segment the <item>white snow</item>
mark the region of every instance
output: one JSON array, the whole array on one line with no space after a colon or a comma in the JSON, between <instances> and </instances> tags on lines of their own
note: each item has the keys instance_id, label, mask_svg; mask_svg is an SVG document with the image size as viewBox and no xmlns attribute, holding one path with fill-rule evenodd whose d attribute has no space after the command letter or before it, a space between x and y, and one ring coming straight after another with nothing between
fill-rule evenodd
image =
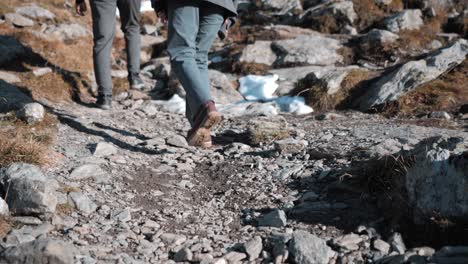
<instances>
[{"instance_id":1,"label":"white snow","mask_svg":"<svg viewBox=\"0 0 468 264\"><path fill-rule=\"evenodd\" d=\"M243 95L245 99L250 100L269 100L275 98L274 93L279 86L276 82L280 77L277 75L261 76L255 75L248 75L239 79L240 85L239 92Z\"/></svg>"},{"instance_id":2,"label":"white snow","mask_svg":"<svg viewBox=\"0 0 468 264\"><path fill-rule=\"evenodd\" d=\"M141 13L146 12L154 12L154 10L151 5L151 1L149 0L141 0L141 4L140 11ZM117 17L121 16L120 15L119 11L117 8L116 13Z\"/></svg>"}]
</instances>

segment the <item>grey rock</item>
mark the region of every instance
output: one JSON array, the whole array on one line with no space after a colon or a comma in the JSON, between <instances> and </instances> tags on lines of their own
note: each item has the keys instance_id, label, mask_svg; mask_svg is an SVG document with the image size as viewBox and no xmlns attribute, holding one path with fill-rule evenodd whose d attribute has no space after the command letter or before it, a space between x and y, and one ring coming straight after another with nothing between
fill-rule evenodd
<instances>
[{"instance_id":1,"label":"grey rock","mask_svg":"<svg viewBox=\"0 0 468 264\"><path fill-rule=\"evenodd\" d=\"M351 72L356 71L361 71L366 72L366 70L357 66L350 66L346 67L336 67L318 70L319 71L314 71L305 76L302 80L311 86L318 85L316 86L322 87L326 91L327 95L333 95L340 91L343 85L342 84L345 79Z\"/></svg>"},{"instance_id":2,"label":"grey rock","mask_svg":"<svg viewBox=\"0 0 468 264\"><path fill-rule=\"evenodd\" d=\"M392 251L395 251L399 253L400 254L404 254L406 251L406 246L400 233L395 233L389 238L388 242L390 243Z\"/></svg>"},{"instance_id":3,"label":"grey rock","mask_svg":"<svg viewBox=\"0 0 468 264\"><path fill-rule=\"evenodd\" d=\"M0 36L0 54L2 54L2 56L0 56L0 66L6 65L8 63L24 55L25 55L26 51L25 47L17 40L15 38L6 36ZM0 90L4 90L3 86ZM2 96L1 91L0 93L0 97Z\"/></svg>"},{"instance_id":4,"label":"grey rock","mask_svg":"<svg viewBox=\"0 0 468 264\"><path fill-rule=\"evenodd\" d=\"M444 111L435 111L430 114L430 118L442 119L449 120L451 119L451 115L448 113Z\"/></svg>"},{"instance_id":5,"label":"grey rock","mask_svg":"<svg viewBox=\"0 0 468 264\"><path fill-rule=\"evenodd\" d=\"M276 139L277 140L288 137L290 133L290 129L287 122L284 118L279 117L277 118L257 118L252 120L248 122L247 127L247 133L249 137L252 144L258 144L262 142L266 142L270 140Z\"/></svg>"},{"instance_id":6,"label":"grey rock","mask_svg":"<svg viewBox=\"0 0 468 264\"><path fill-rule=\"evenodd\" d=\"M353 27L354 23L358 18L357 14L354 9L354 3L351 1L323 1L322 0L323 4L312 7L308 9L298 16L296 23L305 27L315 26L314 24L321 22L320 20L316 20L317 17L321 17L325 16L334 21L332 23L336 24L336 28L331 28L332 31L339 31L331 33L338 33L353 34L357 33Z\"/></svg>"},{"instance_id":7,"label":"grey rock","mask_svg":"<svg viewBox=\"0 0 468 264\"><path fill-rule=\"evenodd\" d=\"M439 212L441 217L449 218L453 217L457 218L468 219L468 195L464 187L468 173L468 151L463 138L434 137L423 141L417 145L408 155L414 158L414 163L406 170L406 183L405 183L410 205L415 209L413 211L416 222L424 221L425 217L430 216L435 212Z\"/></svg>"},{"instance_id":8,"label":"grey rock","mask_svg":"<svg viewBox=\"0 0 468 264\"><path fill-rule=\"evenodd\" d=\"M21 15L22 14L14 13L9 13L4 15L6 21L18 27L31 27L35 25L35 22L32 20Z\"/></svg>"},{"instance_id":9,"label":"grey rock","mask_svg":"<svg viewBox=\"0 0 468 264\"><path fill-rule=\"evenodd\" d=\"M245 243L244 243L243 247L244 251L248 256L250 261L252 261L258 258L260 255L262 251L263 247L262 239L260 236L256 236L251 240Z\"/></svg>"},{"instance_id":10,"label":"grey rock","mask_svg":"<svg viewBox=\"0 0 468 264\"><path fill-rule=\"evenodd\" d=\"M41 68L37 68L33 70L33 74L37 77L39 77L53 72L53 70L49 67L43 67Z\"/></svg>"},{"instance_id":11,"label":"grey rock","mask_svg":"<svg viewBox=\"0 0 468 264\"><path fill-rule=\"evenodd\" d=\"M11 218L17 223L19 223L25 225L41 225L42 223L42 222L39 218L35 217L27 216L19 216Z\"/></svg>"},{"instance_id":12,"label":"grey rock","mask_svg":"<svg viewBox=\"0 0 468 264\"><path fill-rule=\"evenodd\" d=\"M8 83L12 84L16 83L21 82L21 80L17 75L4 71L0 71L0 80L3 80Z\"/></svg>"},{"instance_id":13,"label":"grey rock","mask_svg":"<svg viewBox=\"0 0 468 264\"><path fill-rule=\"evenodd\" d=\"M105 142L101 142L97 144L94 150L93 155L96 157L106 157L114 155L118 153L118 149L113 145L109 143Z\"/></svg>"},{"instance_id":14,"label":"grey rock","mask_svg":"<svg viewBox=\"0 0 468 264\"><path fill-rule=\"evenodd\" d=\"M405 10L401 12L386 19L384 23L387 29L395 33L399 32L403 30L417 30L424 25L423 16L421 10L417 9L410 10Z\"/></svg>"},{"instance_id":15,"label":"grey rock","mask_svg":"<svg viewBox=\"0 0 468 264\"><path fill-rule=\"evenodd\" d=\"M6 200L13 215L38 215L50 213L54 213L56 208L57 200L55 194L57 183L54 181L46 177L39 168L33 165L21 163L15 163L5 168L0 169L0 180L4 193L7 193Z\"/></svg>"},{"instance_id":16,"label":"grey rock","mask_svg":"<svg viewBox=\"0 0 468 264\"><path fill-rule=\"evenodd\" d=\"M193 254L190 249L186 248L183 248L177 252L176 253L174 256L174 261L179 262L192 261L193 257Z\"/></svg>"},{"instance_id":17,"label":"grey rock","mask_svg":"<svg viewBox=\"0 0 468 264\"><path fill-rule=\"evenodd\" d=\"M300 0L263 0L262 3L262 10L275 12L276 15L282 15L290 13L295 14L301 13L303 10L302 4Z\"/></svg>"},{"instance_id":18,"label":"grey rock","mask_svg":"<svg viewBox=\"0 0 468 264\"><path fill-rule=\"evenodd\" d=\"M242 263L242 259L243 260L247 258L247 255L244 253L242 253L233 251L228 253L224 256L224 259L226 259L227 263L232 264Z\"/></svg>"},{"instance_id":19,"label":"grey rock","mask_svg":"<svg viewBox=\"0 0 468 264\"><path fill-rule=\"evenodd\" d=\"M83 180L91 178L94 178L95 180L99 179L106 174L105 173L102 169L101 169L99 165L93 164L85 164L74 169L69 176L68 179L73 180Z\"/></svg>"},{"instance_id":20,"label":"grey rock","mask_svg":"<svg viewBox=\"0 0 468 264\"><path fill-rule=\"evenodd\" d=\"M243 100L243 98L239 92L235 88L233 84L225 74L221 72L214 70L209 70L209 76L211 84L211 94L214 100L218 104L225 104L234 103Z\"/></svg>"},{"instance_id":21,"label":"grey rock","mask_svg":"<svg viewBox=\"0 0 468 264\"><path fill-rule=\"evenodd\" d=\"M322 36L307 36L303 35L291 40L281 40L273 42L273 47L278 50L280 57L278 61L278 65L286 66L291 65L333 65L337 63L343 62L343 58L339 51L343 47L340 41Z\"/></svg>"},{"instance_id":22,"label":"grey rock","mask_svg":"<svg viewBox=\"0 0 468 264\"><path fill-rule=\"evenodd\" d=\"M249 63L254 63L263 64L271 66L277 59L277 55L273 52L272 47L272 41L256 41L255 43L247 45L242 52L242 54L239 60L240 62Z\"/></svg>"},{"instance_id":23,"label":"grey rock","mask_svg":"<svg viewBox=\"0 0 468 264\"><path fill-rule=\"evenodd\" d=\"M73 246L59 241L48 239L37 239L37 240L7 248L0 254L0 258L4 260L7 263L15 264L26 263L37 264L41 263L56 264L68 264L73 263L75 250Z\"/></svg>"},{"instance_id":24,"label":"grey rock","mask_svg":"<svg viewBox=\"0 0 468 264\"><path fill-rule=\"evenodd\" d=\"M54 38L62 41L66 41L84 37L87 37L91 35L91 32L86 28L79 24L73 23L69 24L67 24L51 25L46 28L43 34L45 38Z\"/></svg>"},{"instance_id":25,"label":"grey rock","mask_svg":"<svg viewBox=\"0 0 468 264\"><path fill-rule=\"evenodd\" d=\"M391 246L386 242L380 239L377 239L373 241L373 248L386 255L387 254L389 253Z\"/></svg>"},{"instance_id":26,"label":"grey rock","mask_svg":"<svg viewBox=\"0 0 468 264\"><path fill-rule=\"evenodd\" d=\"M26 6L20 7L16 9L16 13L23 15L32 19L47 19L51 20L55 18L55 14L46 9L42 8L35 4L31 4Z\"/></svg>"},{"instance_id":27,"label":"grey rock","mask_svg":"<svg viewBox=\"0 0 468 264\"><path fill-rule=\"evenodd\" d=\"M394 154L402 150L403 146L403 144L399 141L395 139L391 138L389 138L373 146L367 151L366 152L369 157L374 158L380 158Z\"/></svg>"},{"instance_id":28,"label":"grey rock","mask_svg":"<svg viewBox=\"0 0 468 264\"><path fill-rule=\"evenodd\" d=\"M359 245L363 240L359 235L351 233L347 235L341 236L332 240L332 244L345 250L354 251L359 249Z\"/></svg>"},{"instance_id":29,"label":"grey rock","mask_svg":"<svg viewBox=\"0 0 468 264\"><path fill-rule=\"evenodd\" d=\"M324 263L329 263L330 259L335 255L331 248L327 246L326 242L318 237L309 233L305 231L299 230L300 231L295 231L289 245L290 252L293 256L295 263L309 264Z\"/></svg>"},{"instance_id":30,"label":"grey rock","mask_svg":"<svg viewBox=\"0 0 468 264\"><path fill-rule=\"evenodd\" d=\"M278 109L276 103L272 102L266 103L246 101L242 101L244 102L239 102L234 104L224 105L220 105L218 109L224 117L230 117L251 116L263 116L270 117L275 116L279 114Z\"/></svg>"},{"instance_id":31,"label":"grey rock","mask_svg":"<svg viewBox=\"0 0 468 264\"><path fill-rule=\"evenodd\" d=\"M265 215L258 219L258 226L283 227L286 226L287 222L286 213L282 210L275 209L275 210Z\"/></svg>"},{"instance_id":32,"label":"grey rock","mask_svg":"<svg viewBox=\"0 0 468 264\"><path fill-rule=\"evenodd\" d=\"M468 40L460 39L448 47L435 52L431 54L424 59L416 61L411 61L405 64L382 77L369 87L369 90L362 97L358 99L357 104L361 110L366 110L374 106L395 100L404 94L415 89L419 85L435 79L448 70L464 61L468 51Z\"/></svg>"},{"instance_id":33,"label":"grey rock","mask_svg":"<svg viewBox=\"0 0 468 264\"><path fill-rule=\"evenodd\" d=\"M172 146L181 148L185 148L188 147L188 144L186 140L183 136L178 135L174 135L166 139L166 144Z\"/></svg>"},{"instance_id":34,"label":"grey rock","mask_svg":"<svg viewBox=\"0 0 468 264\"><path fill-rule=\"evenodd\" d=\"M303 140L298 140L290 138L289 139L279 140L280 141L275 141L275 148L279 153L284 154L296 154L300 153L307 147L308 143L307 141Z\"/></svg>"},{"instance_id":35,"label":"grey rock","mask_svg":"<svg viewBox=\"0 0 468 264\"><path fill-rule=\"evenodd\" d=\"M130 221L131 219L131 214L129 209L125 209L123 210L118 212L112 217L115 221L126 222Z\"/></svg>"},{"instance_id":36,"label":"grey rock","mask_svg":"<svg viewBox=\"0 0 468 264\"><path fill-rule=\"evenodd\" d=\"M179 235L171 233L165 233L160 236L160 237L162 241L166 244L172 245L175 246L181 245L187 240L186 236L182 235Z\"/></svg>"},{"instance_id":37,"label":"grey rock","mask_svg":"<svg viewBox=\"0 0 468 264\"><path fill-rule=\"evenodd\" d=\"M17 117L25 121L30 124L40 122L44 119L45 114L45 110L43 106L41 104L37 103L29 103L25 105L18 111L17 112Z\"/></svg>"},{"instance_id":38,"label":"grey rock","mask_svg":"<svg viewBox=\"0 0 468 264\"><path fill-rule=\"evenodd\" d=\"M85 195L83 193L77 192L70 192L69 196L71 200L77 209L82 212L86 215L88 215L92 213L97 209L97 205L92 201Z\"/></svg>"},{"instance_id":39,"label":"grey rock","mask_svg":"<svg viewBox=\"0 0 468 264\"><path fill-rule=\"evenodd\" d=\"M373 45L377 44L381 46L382 46L396 42L399 38L399 35L396 34L390 31L378 29L372 29L372 30L368 32L365 36L361 38L361 43L367 43L371 45Z\"/></svg>"}]
</instances>

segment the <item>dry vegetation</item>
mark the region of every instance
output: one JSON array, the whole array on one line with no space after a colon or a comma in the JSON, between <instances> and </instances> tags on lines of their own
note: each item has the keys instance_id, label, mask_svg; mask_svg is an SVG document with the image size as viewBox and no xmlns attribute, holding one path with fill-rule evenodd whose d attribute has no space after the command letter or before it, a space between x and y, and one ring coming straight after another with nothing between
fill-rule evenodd
<instances>
[{"instance_id":1,"label":"dry vegetation","mask_svg":"<svg viewBox=\"0 0 468 264\"><path fill-rule=\"evenodd\" d=\"M319 80L313 75L306 76L303 80L299 81L295 90L294 94L305 96L307 103L319 111L327 111L335 109L342 109L351 107L351 104L354 98L360 94L362 89L364 88L368 81L375 77L375 73L363 70L356 69L351 71L344 79L338 92L334 94L330 95L327 92L328 89L325 83Z\"/></svg>"},{"instance_id":2,"label":"dry vegetation","mask_svg":"<svg viewBox=\"0 0 468 264\"><path fill-rule=\"evenodd\" d=\"M12 163L18 162L22 162L39 165L47 165L49 153L48 147L53 144L56 133L56 125L57 121L55 117L47 114L42 122L34 124L27 124L22 121L17 119L13 113L9 113L0 120L0 167L7 166Z\"/></svg>"},{"instance_id":3,"label":"dry vegetation","mask_svg":"<svg viewBox=\"0 0 468 264\"><path fill-rule=\"evenodd\" d=\"M397 112L406 115L422 114L434 111L440 111L457 112L460 106L468 103L468 91L467 87L468 81L468 58L463 63L435 80L422 85L417 88L413 91L401 97L397 103Z\"/></svg>"}]
</instances>

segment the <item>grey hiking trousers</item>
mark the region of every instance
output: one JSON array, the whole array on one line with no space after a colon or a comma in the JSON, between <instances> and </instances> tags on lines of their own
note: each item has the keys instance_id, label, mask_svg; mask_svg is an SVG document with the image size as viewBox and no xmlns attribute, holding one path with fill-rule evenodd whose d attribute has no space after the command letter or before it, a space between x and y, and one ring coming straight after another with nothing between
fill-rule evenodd
<instances>
[{"instance_id":1,"label":"grey hiking trousers","mask_svg":"<svg viewBox=\"0 0 468 264\"><path fill-rule=\"evenodd\" d=\"M193 118L202 104L212 99L210 92L210 82L208 74L208 53L219 30L224 21L224 17L225 9L217 5L204 1L182 0L169 0L168 5L168 52L170 56L172 68L184 88L186 92L186 115L190 123L193 124Z\"/></svg>"},{"instance_id":2,"label":"grey hiking trousers","mask_svg":"<svg viewBox=\"0 0 468 264\"><path fill-rule=\"evenodd\" d=\"M94 43L93 54L95 75L98 86L98 92L100 96L112 96L111 61L111 56L112 46L115 34L116 24L116 7L120 10L121 28L125 36L127 59L127 66L130 78L134 74L138 74L140 70L140 32L139 19L141 0L90 0L90 4L92 12Z\"/></svg>"}]
</instances>

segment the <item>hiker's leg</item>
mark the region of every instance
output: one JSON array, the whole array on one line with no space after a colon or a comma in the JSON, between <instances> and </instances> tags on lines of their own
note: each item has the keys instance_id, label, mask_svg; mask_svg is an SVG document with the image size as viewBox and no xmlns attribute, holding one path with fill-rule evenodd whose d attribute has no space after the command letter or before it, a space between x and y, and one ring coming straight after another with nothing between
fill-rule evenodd
<instances>
[{"instance_id":1,"label":"hiker's leg","mask_svg":"<svg viewBox=\"0 0 468 264\"><path fill-rule=\"evenodd\" d=\"M206 101L210 99L204 92L204 82L201 76L195 60L196 54L196 41L199 25L199 3L196 1L179 0L177 1L168 1L168 52L171 58L172 68L180 81L186 92L187 110L187 118L192 125L194 112Z\"/></svg>"},{"instance_id":2,"label":"hiker's leg","mask_svg":"<svg viewBox=\"0 0 468 264\"><path fill-rule=\"evenodd\" d=\"M124 33L125 37L127 58L127 65L129 76L133 73L134 74L138 74L140 71L140 30L139 19L140 13L141 1L137 0L117 0L117 4L120 12L121 28Z\"/></svg>"},{"instance_id":3,"label":"hiker's leg","mask_svg":"<svg viewBox=\"0 0 468 264\"><path fill-rule=\"evenodd\" d=\"M200 72L200 76L203 84L201 93L203 93L204 97L210 100L212 99L210 89L210 85L211 87L208 71L208 53L224 21L223 14L224 10L222 7L212 4L208 2L205 2L200 5L200 22L199 29L196 41L196 60L197 66Z\"/></svg>"},{"instance_id":4,"label":"hiker's leg","mask_svg":"<svg viewBox=\"0 0 468 264\"><path fill-rule=\"evenodd\" d=\"M112 96L111 62L111 53L115 30L116 8L116 0L91 0L90 3L92 12L94 43L93 52L94 68L96 79L98 86L98 91L100 96Z\"/></svg>"}]
</instances>

